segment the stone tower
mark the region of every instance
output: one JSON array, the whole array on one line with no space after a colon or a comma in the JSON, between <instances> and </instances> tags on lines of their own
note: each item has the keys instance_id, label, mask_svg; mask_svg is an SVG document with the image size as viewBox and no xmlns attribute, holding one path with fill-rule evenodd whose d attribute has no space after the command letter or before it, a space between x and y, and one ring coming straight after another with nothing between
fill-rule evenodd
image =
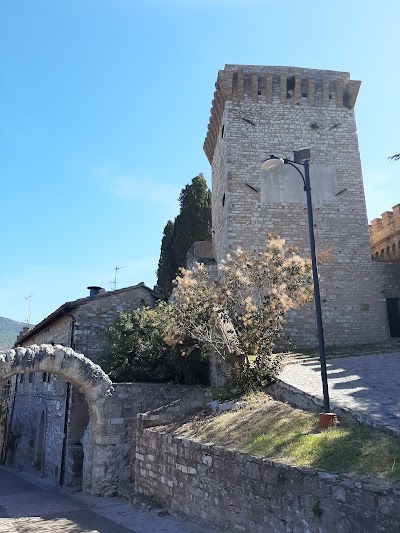
<instances>
[{"instance_id":1,"label":"stone tower","mask_svg":"<svg viewBox=\"0 0 400 533\"><path fill-rule=\"evenodd\" d=\"M287 166L278 174L261 172L261 162L270 155L292 158L294 150L309 147L311 151L310 172L314 212L317 251L330 250L330 257L320 269L323 315L326 343L332 345L346 345L381 341L389 336L385 305L372 266L362 175L355 119L353 110L361 82L352 80L348 73L285 67L227 65L218 74L210 121L204 149L212 167L212 193L213 245L217 263L228 253L239 246L252 252L262 249L268 231L282 236L288 244L297 246L303 255L309 255L309 243L305 197L302 181L295 169ZM288 316L287 330L298 346L312 346L317 344L314 308L310 305Z\"/></svg>"}]
</instances>

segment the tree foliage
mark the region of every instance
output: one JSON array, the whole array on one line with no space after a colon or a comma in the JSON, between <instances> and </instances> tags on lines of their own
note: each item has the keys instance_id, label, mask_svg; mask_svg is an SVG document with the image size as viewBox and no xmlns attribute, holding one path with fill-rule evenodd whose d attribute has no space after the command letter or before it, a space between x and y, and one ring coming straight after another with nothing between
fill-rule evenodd
<instances>
[{"instance_id":1,"label":"tree foliage","mask_svg":"<svg viewBox=\"0 0 400 533\"><path fill-rule=\"evenodd\" d=\"M253 257L239 249L232 255L228 255L220 266L220 276L211 278L204 265L198 264L191 270L182 270L176 281L176 286L173 293L174 326L166 341L173 345L186 335L194 339L209 353L216 354L221 363L221 367L233 383L243 389L259 387L267 383L276 377L281 367L281 358L272 351L282 333L286 312L303 305L312 299L312 276L311 261L298 256L296 249L286 247L283 240L278 237L269 236L264 251Z\"/></svg>"},{"instance_id":2,"label":"tree foliage","mask_svg":"<svg viewBox=\"0 0 400 533\"><path fill-rule=\"evenodd\" d=\"M400 152L399 154L395 154L389 157L389 160L397 161L400 160Z\"/></svg>"},{"instance_id":3,"label":"tree foliage","mask_svg":"<svg viewBox=\"0 0 400 533\"><path fill-rule=\"evenodd\" d=\"M121 312L113 324L108 327L106 335L106 345L103 354L100 358L99 362L105 372L109 374L111 379L117 382L127 381L138 382L178 382L181 374L181 355L179 345L169 346L164 342L165 331L171 327L167 325L171 318L171 305L161 302L156 308L152 309L146 307L129 312Z\"/></svg>"},{"instance_id":4,"label":"tree foliage","mask_svg":"<svg viewBox=\"0 0 400 533\"><path fill-rule=\"evenodd\" d=\"M196 385L200 384L209 385L209 373L208 362L191 339L183 337L177 342L172 345L164 340L171 331L176 331L173 304L164 302L160 302L154 309L146 307L130 312L123 311L108 328L106 334L106 345L102 355L99 359L99 363L115 382L143 382L182 383Z\"/></svg>"},{"instance_id":5,"label":"tree foliage","mask_svg":"<svg viewBox=\"0 0 400 533\"><path fill-rule=\"evenodd\" d=\"M176 276L177 271L178 273L178 268L175 257L173 244L174 240L174 224L172 221L168 221L164 229L161 247L161 250L157 273L157 284L162 290L164 295L167 297L170 293L172 289L172 281Z\"/></svg>"},{"instance_id":6,"label":"tree foliage","mask_svg":"<svg viewBox=\"0 0 400 533\"><path fill-rule=\"evenodd\" d=\"M202 174L200 174L193 179L191 183L185 186L182 190L179 197L180 211L174 222L169 221L164 229L160 256L157 273L157 284L163 291L166 298L170 295L173 287L172 282L174 278L178 275L179 268L186 267L186 255L193 243L197 241L209 239L211 228L211 193Z\"/></svg>"}]
</instances>

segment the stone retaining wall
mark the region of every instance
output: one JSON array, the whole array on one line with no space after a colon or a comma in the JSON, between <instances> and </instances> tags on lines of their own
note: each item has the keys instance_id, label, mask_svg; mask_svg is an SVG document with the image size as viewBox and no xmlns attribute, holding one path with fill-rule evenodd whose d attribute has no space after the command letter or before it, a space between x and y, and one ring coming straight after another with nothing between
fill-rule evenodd
<instances>
[{"instance_id":1,"label":"stone retaining wall","mask_svg":"<svg viewBox=\"0 0 400 533\"><path fill-rule=\"evenodd\" d=\"M105 457L103 462L106 473L106 477L112 481L107 494L115 494L119 483L128 483L133 481L136 441L137 421L139 414L152 409L156 409L155 413L164 411L162 406L181 399L186 406L193 402L197 409L212 399L212 392L210 388L204 387L187 386L166 384L136 383L117 383L113 385L114 390L113 395L108 398L105 407L105 418L111 429L110 434L110 443L115 445L112 450L112 456ZM147 414L143 414L141 420L145 418ZM158 414L155 414L153 420L157 418Z\"/></svg>"},{"instance_id":2,"label":"stone retaining wall","mask_svg":"<svg viewBox=\"0 0 400 533\"><path fill-rule=\"evenodd\" d=\"M151 497L174 513L185 515L198 522L216 526L222 531L250 533L283 532L333 533L398 532L400 528L400 491L320 472L293 467L254 457L210 444L203 444L175 436L161 427L150 427L172 419L174 412L183 413L183 404L176 403L168 407L139 416L138 425L135 472L135 487L138 492Z\"/></svg>"}]
</instances>

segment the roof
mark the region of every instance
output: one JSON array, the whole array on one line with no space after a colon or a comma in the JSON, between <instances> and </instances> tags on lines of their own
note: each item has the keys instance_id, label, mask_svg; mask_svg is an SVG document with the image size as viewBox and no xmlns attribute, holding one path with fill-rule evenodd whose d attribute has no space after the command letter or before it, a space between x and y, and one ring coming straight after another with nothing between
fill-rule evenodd
<instances>
[{"instance_id":1,"label":"roof","mask_svg":"<svg viewBox=\"0 0 400 533\"><path fill-rule=\"evenodd\" d=\"M159 299L159 295L142 282L136 285L111 291L103 292L95 296L90 296L72 301L66 302L36 325L26 333L18 338L15 344L15 346L31 337L53 322L62 317L69 314L73 310L95 299L102 299L117 294L130 291L136 289L143 288L147 290L155 299Z\"/></svg>"}]
</instances>

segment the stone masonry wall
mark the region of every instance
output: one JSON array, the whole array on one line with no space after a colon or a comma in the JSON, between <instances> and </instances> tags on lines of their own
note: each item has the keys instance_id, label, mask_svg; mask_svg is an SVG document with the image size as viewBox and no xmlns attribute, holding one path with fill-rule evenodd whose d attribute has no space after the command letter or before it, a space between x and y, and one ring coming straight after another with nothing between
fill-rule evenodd
<instances>
[{"instance_id":1,"label":"stone masonry wall","mask_svg":"<svg viewBox=\"0 0 400 533\"><path fill-rule=\"evenodd\" d=\"M88 408L85 402L78 403L80 395L75 387L71 388L70 405L66 407L67 383L61 376L47 375L45 382L41 373L18 377L15 402L13 406L11 435L13 451L9 450L6 461L16 467L35 471L39 470L40 474L57 482L61 479L61 471L65 466L64 481L68 486L80 487L82 482L82 471L84 459L84 441L89 446L89 440L83 438L87 424ZM122 310L132 310L146 305L154 306L155 298L144 283L126 290L122 289L86 299L67 314L52 321L20 344L24 346L35 344L59 344L70 347L72 341L74 350L95 361L104 348L106 326L110 324ZM46 456L44 463L39 468L38 453L35 447L37 442L39 420L43 410L46 414L45 443ZM65 431L66 433L65 464L63 465L63 448ZM69 410L67 425L65 428L66 408ZM154 402L144 409L157 406ZM89 449L86 449L86 461L89 454ZM86 465L85 470L91 470Z\"/></svg>"},{"instance_id":2,"label":"stone masonry wall","mask_svg":"<svg viewBox=\"0 0 400 533\"><path fill-rule=\"evenodd\" d=\"M67 392L67 382L59 376L53 375L47 375L44 382L42 373L32 373L17 377L16 397L10 415L12 419L6 462L17 468L35 472L59 484L62 465L62 453L65 428L65 415ZM40 330L22 345L60 344L66 346L70 346L73 323L71 316L62 316L57 320ZM39 423L42 411L44 412L46 421L44 445L45 455L41 466L38 456Z\"/></svg>"},{"instance_id":3,"label":"stone masonry wall","mask_svg":"<svg viewBox=\"0 0 400 533\"><path fill-rule=\"evenodd\" d=\"M400 298L400 262L396 261L392 262L380 261L380 262L374 260L373 267L376 276L379 281L380 296L382 301L385 302L387 298Z\"/></svg>"},{"instance_id":4,"label":"stone masonry wall","mask_svg":"<svg viewBox=\"0 0 400 533\"><path fill-rule=\"evenodd\" d=\"M190 401L202 401L204 406L204 397L209 401L213 398L211 388L177 385L141 383L113 383L114 392L105 405L105 415L109 425L113 428L110 434L110 444L117 444L117 449L113 448L112 457L105 456L103 462L106 476L114 480L114 492L116 492L118 483L128 483L134 480L134 470L137 424L137 419L139 414L168 404L179 399ZM110 489L109 494L114 493Z\"/></svg>"},{"instance_id":5,"label":"stone masonry wall","mask_svg":"<svg viewBox=\"0 0 400 533\"><path fill-rule=\"evenodd\" d=\"M250 533L282 532L334 533L398 532L400 528L400 491L329 474L293 467L254 457L210 444L204 444L175 436L159 425L162 421L169 422L173 420L177 405L173 403L168 414L165 409L159 416L158 411L147 413L138 422L135 486L137 491L153 498L172 512L190 517L193 521L218 527L220 531Z\"/></svg>"},{"instance_id":6,"label":"stone masonry wall","mask_svg":"<svg viewBox=\"0 0 400 533\"><path fill-rule=\"evenodd\" d=\"M107 296L100 295L97 297L89 298L87 302L77 308L75 313L74 349L95 362L104 349L106 326L110 324L122 310L133 310L145 306L153 307L155 303L155 299L149 291L147 287L138 285L130 290L119 290L107 293Z\"/></svg>"},{"instance_id":7,"label":"stone masonry wall","mask_svg":"<svg viewBox=\"0 0 400 533\"><path fill-rule=\"evenodd\" d=\"M4 452L3 448L7 430L7 426L9 407L12 400L11 393L12 395L11 384L11 380L4 380L0 382L0 462Z\"/></svg>"},{"instance_id":8,"label":"stone masonry wall","mask_svg":"<svg viewBox=\"0 0 400 533\"><path fill-rule=\"evenodd\" d=\"M53 376L42 373L33 372L29 374L22 374L17 377L17 386L13 408L10 412L10 431L7 448L6 463L18 468L30 471L36 471L41 475L58 483L61 470L61 452L63 443L65 420L66 382ZM45 427L41 429L40 422L41 416L44 417Z\"/></svg>"},{"instance_id":9,"label":"stone masonry wall","mask_svg":"<svg viewBox=\"0 0 400 533\"><path fill-rule=\"evenodd\" d=\"M71 336L71 331L73 324L70 316L63 316L43 328L27 340L27 342L22 341L20 345L24 346L36 344L38 345L43 344L60 344L66 346L70 346Z\"/></svg>"},{"instance_id":10,"label":"stone masonry wall","mask_svg":"<svg viewBox=\"0 0 400 533\"><path fill-rule=\"evenodd\" d=\"M372 219L370 226L370 231L371 253L374 258L381 261L391 261L400 258L400 204L398 204L393 207L392 211L387 211L382 214L380 218Z\"/></svg>"},{"instance_id":11,"label":"stone masonry wall","mask_svg":"<svg viewBox=\"0 0 400 533\"><path fill-rule=\"evenodd\" d=\"M323 302L322 307L326 342L331 346L382 341L389 337L385 306L381 300L372 266L365 201L355 119L353 110L360 82L350 80L348 73L281 67L267 67L228 65L219 72L205 149L212 166L213 212L213 241L217 262L239 246L251 252L261 251L268 232L280 235L291 245L296 245L302 255L309 255L309 242L305 196L301 191L301 179L292 168L293 180L287 180L287 191L280 181L275 184L272 178L260 174L261 162L270 155L293 158L293 151L308 146L311 150L310 175L314 198L315 235L317 251L330 250L330 257L320 269ZM287 331L298 346L317 345L314 305L309 305L288 315ZM282 190L282 201L273 199L276 190ZM327 188L322 180L328 175ZM292 192L299 189L298 196Z\"/></svg>"}]
</instances>

